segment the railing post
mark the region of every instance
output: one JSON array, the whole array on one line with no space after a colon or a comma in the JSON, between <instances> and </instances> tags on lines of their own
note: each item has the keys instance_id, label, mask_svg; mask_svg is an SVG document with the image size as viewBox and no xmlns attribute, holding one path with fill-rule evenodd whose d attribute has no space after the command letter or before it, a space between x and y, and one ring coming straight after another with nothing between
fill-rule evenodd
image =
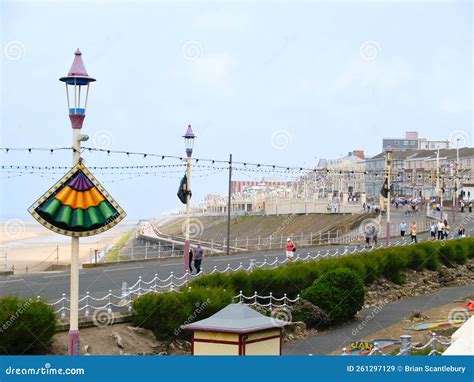
<instances>
[{"instance_id":1,"label":"railing post","mask_svg":"<svg viewBox=\"0 0 474 382\"><path fill-rule=\"evenodd\" d=\"M269 241L269 249L271 249L272 240L272 236L270 235L268 239Z\"/></svg>"},{"instance_id":2,"label":"railing post","mask_svg":"<svg viewBox=\"0 0 474 382\"><path fill-rule=\"evenodd\" d=\"M132 310L132 303L131 290L132 289L128 288L128 311L131 312Z\"/></svg>"},{"instance_id":3,"label":"railing post","mask_svg":"<svg viewBox=\"0 0 474 382\"><path fill-rule=\"evenodd\" d=\"M172 270L170 273L170 278L171 288L174 288L174 279L173 281L174 277L174 273Z\"/></svg>"},{"instance_id":4,"label":"railing post","mask_svg":"<svg viewBox=\"0 0 474 382\"><path fill-rule=\"evenodd\" d=\"M214 240L212 237L211 242L211 253L215 252L214 251Z\"/></svg>"},{"instance_id":5,"label":"railing post","mask_svg":"<svg viewBox=\"0 0 474 382\"><path fill-rule=\"evenodd\" d=\"M313 241L313 233L311 230L310 237L310 245L312 245Z\"/></svg>"},{"instance_id":6,"label":"railing post","mask_svg":"<svg viewBox=\"0 0 474 382\"><path fill-rule=\"evenodd\" d=\"M272 297L272 292L270 292L269 295L269 310L272 311L272 305L273 307L272 303L273 295Z\"/></svg>"},{"instance_id":7,"label":"railing post","mask_svg":"<svg viewBox=\"0 0 474 382\"><path fill-rule=\"evenodd\" d=\"M401 345L400 348L400 354L403 355L411 355L411 351L412 343L411 345L412 337L411 335L401 335L400 338Z\"/></svg>"},{"instance_id":8,"label":"railing post","mask_svg":"<svg viewBox=\"0 0 474 382\"><path fill-rule=\"evenodd\" d=\"M145 260L147 260L148 245L148 242L146 242L145 245Z\"/></svg>"},{"instance_id":9,"label":"railing post","mask_svg":"<svg viewBox=\"0 0 474 382\"><path fill-rule=\"evenodd\" d=\"M238 246L237 242L238 244L238 239L239 238L235 237L235 248L236 250Z\"/></svg>"},{"instance_id":10,"label":"railing post","mask_svg":"<svg viewBox=\"0 0 474 382\"><path fill-rule=\"evenodd\" d=\"M254 293L254 304L257 305L258 305L258 294L256 290Z\"/></svg>"},{"instance_id":11,"label":"railing post","mask_svg":"<svg viewBox=\"0 0 474 382\"><path fill-rule=\"evenodd\" d=\"M284 307L287 307L287 295L288 294L284 293L283 304Z\"/></svg>"},{"instance_id":12,"label":"railing post","mask_svg":"<svg viewBox=\"0 0 474 382\"><path fill-rule=\"evenodd\" d=\"M157 292L158 288L158 274L155 273L154 276L154 292Z\"/></svg>"},{"instance_id":13,"label":"railing post","mask_svg":"<svg viewBox=\"0 0 474 382\"><path fill-rule=\"evenodd\" d=\"M89 317L90 312L89 307L89 301L90 293L88 290L86 293L86 302L85 313L85 317Z\"/></svg>"},{"instance_id":14,"label":"railing post","mask_svg":"<svg viewBox=\"0 0 474 382\"><path fill-rule=\"evenodd\" d=\"M249 271L252 272L254 270L255 266L255 259L252 259L252 258L248 261L250 262L249 265Z\"/></svg>"},{"instance_id":15,"label":"railing post","mask_svg":"<svg viewBox=\"0 0 474 382\"><path fill-rule=\"evenodd\" d=\"M141 296L141 290L142 276L139 276L138 285L138 296Z\"/></svg>"},{"instance_id":16,"label":"railing post","mask_svg":"<svg viewBox=\"0 0 474 382\"><path fill-rule=\"evenodd\" d=\"M107 312L110 314L112 312L111 305L111 298L112 290L109 290L108 293L108 302L107 307L108 305Z\"/></svg>"},{"instance_id":17,"label":"railing post","mask_svg":"<svg viewBox=\"0 0 474 382\"><path fill-rule=\"evenodd\" d=\"M66 308L65 307L66 295L64 292L62 295L62 302L61 315L60 313L61 319L64 319L66 314L65 312Z\"/></svg>"},{"instance_id":18,"label":"railing post","mask_svg":"<svg viewBox=\"0 0 474 382\"><path fill-rule=\"evenodd\" d=\"M323 232L319 231L319 242L320 246L322 242L322 233Z\"/></svg>"},{"instance_id":19,"label":"railing post","mask_svg":"<svg viewBox=\"0 0 474 382\"><path fill-rule=\"evenodd\" d=\"M189 271L190 270L186 269L185 274L185 283L187 284L189 281Z\"/></svg>"},{"instance_id":20,"label":"railing post","mask_svg":"<svg viewBox=\"0 0 474 382\"><path fill-rule=\"evenodd\" d=\"M432 342L431 346L432 348L432 352L436 351L436 333L434 332L432 332Z\"/></svg>"},{"instance_id":21,"label":"railing post","mask_svg":"<svg viewBox=\"0 0 474 382\"><path fill-rule=\"evenodd\" d=\"M161 242L159 242L158 245L158 258L161 258Z\"/></svg>"},{"instance_id":22,"label":"railing post","mask_svg":"<svg viewBox=\"0 0 474 382\"><path fill-rule=\"evenodd\" d=\"M239 296L239 303L242 304L243 302L243 297L242 290L240 290L239 294L238 298Z\"/></svg>"},{"instance_id":23,"label":"railing post","mask_svg":"<svg viewBox=\"0 0 474 382\"><path fill-rule=\"evenodd\" d=\"M249 238L247 235L246 242L246 248L248 251L249 245Z\"/></svg>"}]
</instances>

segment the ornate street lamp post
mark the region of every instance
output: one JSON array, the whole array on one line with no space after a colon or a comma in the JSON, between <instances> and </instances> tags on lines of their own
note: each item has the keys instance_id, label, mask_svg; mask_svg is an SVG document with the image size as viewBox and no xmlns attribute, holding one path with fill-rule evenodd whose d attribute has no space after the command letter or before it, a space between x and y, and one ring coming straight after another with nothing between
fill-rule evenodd
<instances>
[{"instance_id":1,"label":"ornate street lamp post","mask_svg":"<svg viewBox=\"0 0 474 382\"><path fill-rule=\"evenodd\" d=\"M68 111L73 131L73 146L72 165L75 166L80 162L80 157L81 141L85 141L89 138L81 133L81 131L86 112L90 83L96 80L89 76L82 60L82 53L78 48L72 65L67 76L59 78L65 83L68 106ZM71 239L70 300L70 328L68 336L68 355L80 355L80 343L78 325L78 307L79 285L79 237L74 235Z\"/></svg>"},{"instance_id":2,"label":"ornate street lamp post","mask_svg":"<svg viewBox=\"0 0 474 382\"><path fill-rule=\"evenodd\" d=\"M387 184L387 210L386 233L386 244L388 245L390 241L391 225L391 218L390 214L391 206L391 178L392 156L392 148L389 144L386 149L386 162Z\"/></svg>"},{"instance_id":3,"label":"ornate street lamp post","mask_svg":"<svg viewBox=\"0 0 474 382\"><path fill-rule=\"evenodd\" d=\"M186 210L185 238L184 253L183 257L184 261L184 267L185 271L188 270L189 266L190 234L190 200L191 196L190 189L190 180L191 164L191 160L193 149L195 136L191 127L189 124L187 130L183 136L185 143L185 147L187 158L186 181Z\"/></svg>"}]
</instances>

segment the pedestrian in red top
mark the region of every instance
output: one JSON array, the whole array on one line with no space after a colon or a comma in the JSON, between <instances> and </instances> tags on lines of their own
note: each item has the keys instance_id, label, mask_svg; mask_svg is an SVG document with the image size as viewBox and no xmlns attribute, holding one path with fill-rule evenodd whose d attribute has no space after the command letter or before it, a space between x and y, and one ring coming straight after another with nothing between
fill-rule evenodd
<instances>
[{"instance_id":1,"label":"pedestrian in red top","mask_svg":"<svg viewBox=\"0 0 474 382\"><path fill-rule=\"evenodd\" d=\"M296 251L296 247L294 243L292 242L290 238L287 239L286 250L286 255L288 262L290 262L292 261L294 256L294 252Z\"/></svg>"}]
</instances>

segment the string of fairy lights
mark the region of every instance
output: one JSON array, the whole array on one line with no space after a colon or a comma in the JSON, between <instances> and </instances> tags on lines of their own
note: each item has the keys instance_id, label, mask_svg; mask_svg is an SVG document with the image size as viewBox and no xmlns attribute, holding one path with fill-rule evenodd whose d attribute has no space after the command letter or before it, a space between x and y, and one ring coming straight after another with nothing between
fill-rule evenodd
<instances>
[{"instance_id":1,"label":"string of fairy lights","mask_svg":"<svg viewBox=\"0 0 474 382\"><path fill-rule=\"evenodd\" d=\"M191 158L194 177L206 177L228 171L231 165L233 171L244 174L248 177L265 176L276 176L293 180L303 177L313 177L316 181L331 178L349 178L362 177L377 180L383 179L386 175L386 169L347 170L320 168L310 168L299 166L286 166L273 164L233 161L205 158ZM186 167L186 157L151 153L88 147L81 147L81 155L86 155L93 152L108 155L115 155L130 158L138 158L144 160L148 158L179 161L178 163L132 165L90 166L90 170L99 175L111 175L121 177L116 179L111 179L110 182L124 181L146 176L152 176L166 178L180 178ZM31 175L55 179L52 175L60 175L71 168L66 166L36 165L25 165L12 164L0 166L1 178L14 178ZM392 169L392 176L399 180L404 176L407 181L413 180L436 179L435 171L425 171L421 174L409 169ZM38 147L19 148L15 147L0 147L0 153L25 152L32 154L38 152L48 152L52 154L63 151L77 151L71 147L56 147L52 148ZM455 178L443 172L438 175L445 180L451 181ZM459 178L471 180L460 174Z\"/></svg>"}]
</instances>

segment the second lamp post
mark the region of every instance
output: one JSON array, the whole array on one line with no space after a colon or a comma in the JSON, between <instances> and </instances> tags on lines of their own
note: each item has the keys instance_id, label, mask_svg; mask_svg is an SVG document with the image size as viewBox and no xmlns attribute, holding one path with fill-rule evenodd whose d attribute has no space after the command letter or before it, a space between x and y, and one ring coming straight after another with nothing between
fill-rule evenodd
<instances>
[{"instance_id":1,"label":"second lamp post","mask_svg":"<svg viewBox=\"0 0 474 382\"><path fill-rule=\"evenodd\" d=\"M183 258L184 262L184 268L186 272L189 267L190 236L190 200L191 196L190 189L190 183L191 161L195 136L191 127L189 124L187 130L183 136L185 143L186 154L187 158L186 175L186 205L185 236L185 241Z\"/></svg>"}]
</instances>

